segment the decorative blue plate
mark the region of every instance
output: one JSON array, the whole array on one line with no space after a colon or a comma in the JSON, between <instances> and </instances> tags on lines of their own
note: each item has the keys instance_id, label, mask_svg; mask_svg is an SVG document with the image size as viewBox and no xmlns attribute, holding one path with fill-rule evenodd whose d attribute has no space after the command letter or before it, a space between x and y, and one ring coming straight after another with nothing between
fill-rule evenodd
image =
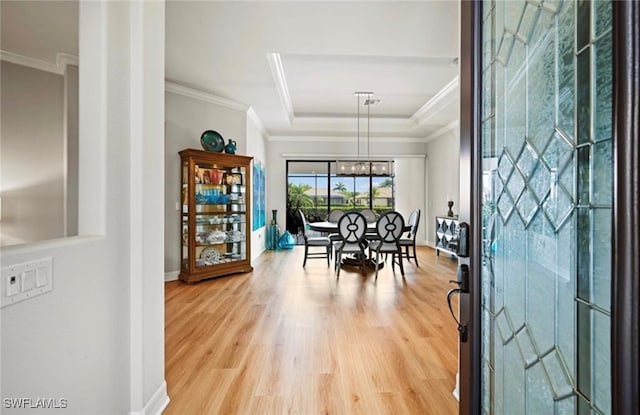
<instances>
[{"instance_id":1,"label":"decorative blue plate","mask_svg":"<svg viewBox=\"0 0 640 415\"><path fill-rule=\"evenodd\" d=\"M222 136L218 132L211 130L207 130L202 133L201 138L201 144L203 148L207 151L214 152L222 152L224 149L224 140Z\"/></svg>"}]
</instances>

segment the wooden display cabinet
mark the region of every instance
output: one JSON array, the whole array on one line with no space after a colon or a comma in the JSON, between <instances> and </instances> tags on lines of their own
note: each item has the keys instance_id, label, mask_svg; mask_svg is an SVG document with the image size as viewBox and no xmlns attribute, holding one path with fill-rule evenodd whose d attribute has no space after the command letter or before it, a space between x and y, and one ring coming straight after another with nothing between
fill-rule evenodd
<instances>
[{"instance_id":1,"label":"wooden display cabinet","mask_svg":"<svg viewBox=\"0 0 640 415\"><path fill-rule=\"evenodd\" d=\"M251 236L250 224L251 220L251 174L250 165L252 157L219 153L190 149L180 150L182 176L181 183L182 200L181 219L181 268L179 278L189 283L215 277L252 271L250 242Z\"/></svg>"}]
</instances>

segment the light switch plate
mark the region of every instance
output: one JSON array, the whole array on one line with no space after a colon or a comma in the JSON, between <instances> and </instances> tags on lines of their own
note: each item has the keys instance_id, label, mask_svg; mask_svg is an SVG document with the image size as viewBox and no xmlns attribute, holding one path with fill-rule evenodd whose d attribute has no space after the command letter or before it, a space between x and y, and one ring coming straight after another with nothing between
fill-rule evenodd
<instances>
[{"instance_id":1,"label":"light switch plate","mask_svg":"<svg viewBox=\"0 0 640 415\"><path fill-rule=\"evenodd\" d=\"M6 279L6 296L12 296L18 294L21 290L21 278L16 274L9 274Z\"/></svg>"},{"instance_id":2,"label":"light switch plate","mask_svg":"<svg viewBox=\"0 0 640 415\"><path fill-rule=\"evenodd\" d=\"M48 284L50 272L50 267L44 266L36 268L36 286L39 287L45 286Z\"/></svg>"},{"instance_id":3,"label":"light switch plate","mask_svg":"<svg viewBox=\"0 0 640 415\"><path fill-rule=\"evenodd\" d=\"M52 290L53 286L52 258L48 257L26 263L10 265L2 268L1 273L2 282L0 286L2 288L1 297L1 308L28 299L41 295Z\"/></svg>"},{"instance_id":4,"label":"light switch plate","mask_svg":"<svg viewBox=\"0 0 640 415\"><path fill-rule=\"evenodd\" d=\"M36 270L34 269L27 269L29 270L25 270L22 274L22 292L30 291L36 287Z\"/></svg>"}]
</instances>

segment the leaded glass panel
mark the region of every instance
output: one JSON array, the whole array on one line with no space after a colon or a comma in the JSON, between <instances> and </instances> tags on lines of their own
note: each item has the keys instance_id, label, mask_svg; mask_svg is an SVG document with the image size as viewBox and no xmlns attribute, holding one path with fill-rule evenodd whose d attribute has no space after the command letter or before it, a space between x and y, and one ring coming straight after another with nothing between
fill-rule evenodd
<instances>
[{"instance_id":1,"label":"leaded glass panel","mask_svg":"<svg viewBox=\"0 0 640 415\"><path fill-rule=\"evenodd\" d=\"M593 264L591 288L592 292L591 297L595 305L607 311L610 311L611 288L611 268L612 264L611 260L612 254L611 242L612 236L610 224L611 222L612 212L610 208L604 209L595 209L593 213L594 218L592 239L593 241L593 250L598 254L593 256Z\"/></svg>"},{"instance_id":2,"label":"leaded glass panel","mask_svg":"<svg viewBox=\"0 0 640 415\"><path fill-rule=\"evenodd\" d=\"M576 45L576 50L579 51L589 44L591 31L591 2L587 0L577 0L577 21L575 25L577 34Z\"/></svg>"},{"instance_id":3,"label":"leaded glass panel","mask_svg":"<svg viewBox=\"0 0 640 415\"><path fill-rule=\"evenodd\" d=\"M613 180L612 147L612 140L599 141L593 145L593 160L592 201L593 205L608 206L612 204L612 189L611 184Z\"/></svg>"},{"instance_id":4,"label":"leaded glass panel","mask_svg":"<svg viewBox=\"0 0 640 415\"><path fill-rule=\"evenodd\" d=\"M593 404L602 413L611 413L611 380L610 375L611 371L610 350L610 320L608 316L597 310L592 310L593 317L593 344L592 348L593 354L593 359L592 363L593 371Z\"/></svg>"},{"instance_id":5,"label":"leaded glass panel","mask_svg":"<svg viewBox=\"0 0 640 415\"><path fill-rule=\"evenodd\" d=\"M550 19L545 12L541 17L536 34L536 50L528 54L529 64L527 69L528 103L528 135L538 152L542 152L546 146L554 130L556 116L555 111L555 85L556 69L554 64L555 58L555 50L554 46L555 36L555 30L553 26L549 27Z\"/></svg>"},{"instance_id":6,"label":"leaded glass panel","mask_svg":"<svg viewBox=\"0 0 640 415\"><path fill-rule=\"evenodd\" d=\"M528 244L527 259L526 263L527 269L526 305L527 309L526 320L539 349L543 354L555 345L555 307L550 307L548 300L555 298L555 277L556 273L554 256L548 254L555 251L556 235L553 227L543 215L538 215L529 228L526 234Z\"/></svg>"},{"instance_id":7,"label":"leaded glass panel","mask_svg":"<svg viewBox=\"0 0 640 415\"><path fill-rule=\"evenodd\" d=\"M604 33L610 31L612 26L612 5L611 1L601 0L595 0L595 11L594 15L595 25L595 37L598 37Z\"/></svg>"},{"instance_id":8,"label":"leaded glass panel","mask_svg":"<svg viewBox=\"0 0 640 415\"><path fill-rule=\"evenodd\" d=\"M570 396L556 402L555 405L556 415L575 415L576 412L575 407L575 402L576 400L574 396Z\"/></svg>"},{"instance_id":9,"label":"leaded glass panel","mask_svg":"<svg viewBox=\"0 0 640 415\"><path fill-rule=\"evenodd\" d=\"M574 129L575 127L575 66L574 43L575 24L574 23L574 14L575 2L564 2L561 7L558 13L557 38L557 57L554 65L557 69L559 79L556 88L556 94L558 110L558 117L557 126L569 139L574 139L575 135Z\"/></svg>"},{"instance_id":10,"label":"leaded glass panel","mask_svg":"<svg viewBox=\"0 0 640 415\"><path fill-rule=\"evenodd\" d=\"M596 42L594 50L596 70L595 83L595 96L593 105L594 123L594 141L597 141L611 138L612 126L612 74L610 62L612 61L612 32L608 31L603 37Z\"/></svg>"},{"instance_id":11,"label":"leaded glass panel","mask_svg":"<svg viewBox=\"0 0 640 415\"><path fill-rule=\"evenodd\" d=\"M483 411L497 414L607 414L611 412L609 335L610 327L612 208L613 197L611 50L611 5L609 1L569 1L491 0L484 2L483 35L483 70L483 127L481 133L486 172L492 179L483 182L482 194L491 196L483 207L484 228L493 220L493 238L483 244L483 289L491 292L482 292L483 320Z\"/></svg>"},{"instance_id":12,"label":"leaded glass panel","mask_svg":"<svg viewBox=\"0 0 640 415\"><path fill-rule=\"evenodd\" d=\"M549 387L548 382L545 381L545 375L543 365L539 363L526 370L526 409L529 413L540 414L553 414L553 394Z\"/></svg>"},{"instance_id":13,"label":"leaded glass panel","mask_svg":"<svg viewBox=\"0 0 640 415\"><path fill-rule=\"evenodd\" d=\"M508 379L504 384L504 414L525 414L525 371L520 352L515 341L510 341L504 348L504 358L505 364L504 369Z\"/></svg>"},{"instance_id":14,"label":"leaded glass panel","mask_svg":"<svg viewBox=\"0 0 640 415\"><path fill-rule=\"evenodd\" d=\"M577 85L576 94L577 116L576 114L577 130L577 140L578 144L588 143L590 139L591 125L591 94L591 68L590 49L585 49L577 56L576 79Z\"/></svg>"}]
</instances>

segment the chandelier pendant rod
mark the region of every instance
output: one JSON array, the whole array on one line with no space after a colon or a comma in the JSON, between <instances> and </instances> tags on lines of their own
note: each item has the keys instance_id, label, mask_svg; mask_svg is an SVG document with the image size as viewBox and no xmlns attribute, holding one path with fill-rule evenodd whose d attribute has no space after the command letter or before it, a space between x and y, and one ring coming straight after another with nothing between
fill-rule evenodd
<instances>
[{"instance_id":1,"label":"chandelier pendant rod","mask_svg":"<svg viewBox=\"0 0 640 415\"><path fill-rule=\"evenodd\" d=\"M367 161L368 165L369 173L371 172L370 148L370 116L371 98L371 94L368 94L367 100L369 104L367 106Z\"/></svg>"},{"instance_id":2,"label":"chandelier pendant rod","mask_svg":"<svg viewBox=\"0 0 640 415\"><path fill-rule=\"evenodd\" d=\"M358 93L357 106L357 157L358 165L360 162L360 96Z\"/></svg>"}]
</instances>

